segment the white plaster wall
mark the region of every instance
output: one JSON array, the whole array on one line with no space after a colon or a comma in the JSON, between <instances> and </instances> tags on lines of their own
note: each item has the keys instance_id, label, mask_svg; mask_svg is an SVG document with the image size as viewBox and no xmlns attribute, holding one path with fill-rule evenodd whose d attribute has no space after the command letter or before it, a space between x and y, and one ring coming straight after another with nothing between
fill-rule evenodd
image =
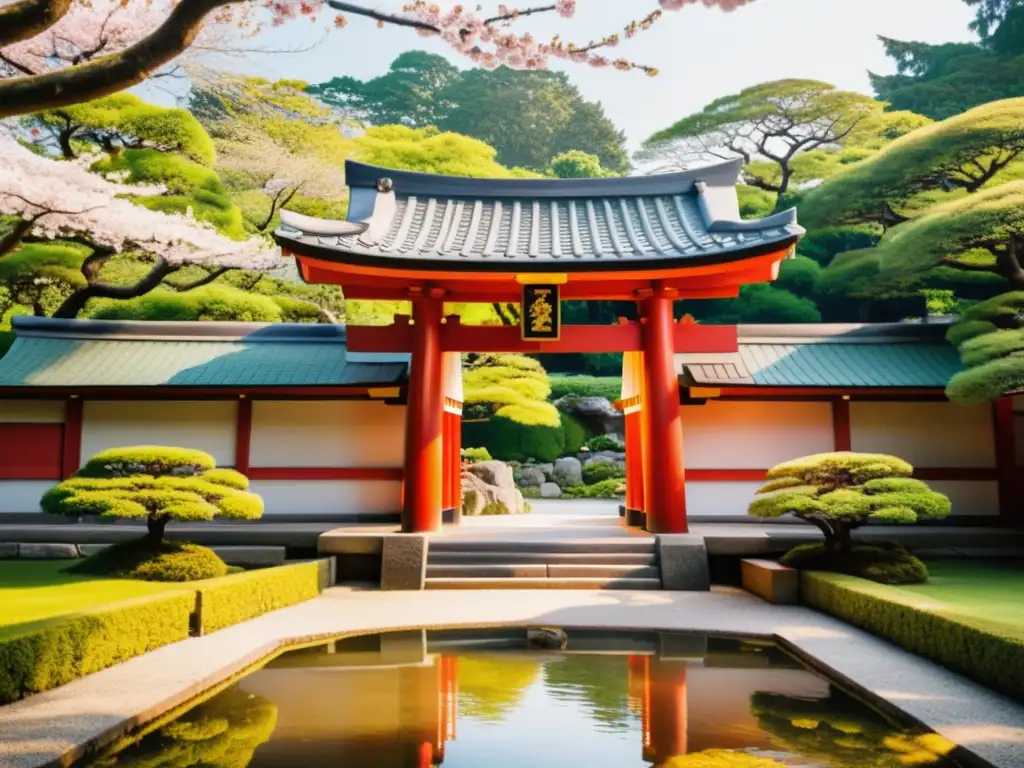
<instances>
[{"instance_id":1,"label":"white plaster wall","mask_svg":"<svg viewBox=\"0 0 1024 768\"><path fill-rule=\"evenodd\" d=\"M61 400L0 400L0 423L63 423L65 416L65 402Z\"/></svg>"},{"instance_id":2,"label":"white plaster wall","mask_svg":"<svg viewBox=\"0 0 1024 768\"><path fill-rule=\"evenodd\" d=\"M390 468L403 466L405 407L388 405L375 401L254 401L250 455L250 467L319 467L352 468L367 467Z\"/></svg>"},{"instance_id":3,"label":"white plaster wall","mask_svg":"<svg viewBox=\"0 0 1024 768\"><path fill-rule=\"evenodd\" d=\"M966 468L971 467L991 468L996 465L992 410L990 405L968 406L945 402L851 402L851 445L853 451L889 453L900 457L918 467Z\"/></svg>"},{"instance_id":4,"label":"white plaster wall","mask_svg":"<svg viewBox=\"0 0 1024 768\"><path fill-rule=\"evenodd\" d=\"M55 482L51 480L1 480L0 485L0 515L7 513L36 513L41 512L39 502L44 492L53 486Z\"/></svg>"},{"instance_id":5,"label":"white plaster wall","mask_svg":"<svg viewBox=\"0 0 1024 768\"><path fill-rule=\"evenodd\" d=\"M994 516L999 514L999 504L998 483L994 481L928 481L929 486L934 490L949 497L952 503L952 514L959 516Z\"/></svg>"},{"instance_id":6,"label":"white plaster wall","mask_svg":"<svg viewBox=\"0 0 1024 768\"><path fill-rule=\"evenodd\" d=\"M761 483L752 481L735 482L719 481L692 481L688 480L686 484L687 517L693 518L705 515L731 515L746 518L748 507Z\"/></svg>"},{"instance_id":7,"label":"white plaster wall","mask_svg":"<svg viewBox=\"0 0 1024 768\"><path fill-rule=\"evenodd\" d=\"M237 401L86 401L83 406L82 461L98 452L109 448L139 445L154 445L198 449L211 454L219 466L232 466L235 461Z\"/></svg>"},{"instance_id":8,"label":"white plaster wall","mask_svg":"<svg viewBox=\"0 0 1024 768\"><path fill-rule=\"evenodd\" d=\"M711 400L702 406L680 406L683 428L685 464L690 469L767 469L777 464L800 456L834 450L831 404L827 402L744 402Z\"/></svg>"},{"instance_id":9,"label":"white plaster wall","mask_svg":"<svg viewBox=\"0 0 1024 768\"><path fill-rule=\"evenodd\" d=\"M333 480L255 480L250 482L250 490L262 496L265 506L265 513L276 514L328 514L394 512L401 509L401 481Z\"/></svg>"}]
</instances>

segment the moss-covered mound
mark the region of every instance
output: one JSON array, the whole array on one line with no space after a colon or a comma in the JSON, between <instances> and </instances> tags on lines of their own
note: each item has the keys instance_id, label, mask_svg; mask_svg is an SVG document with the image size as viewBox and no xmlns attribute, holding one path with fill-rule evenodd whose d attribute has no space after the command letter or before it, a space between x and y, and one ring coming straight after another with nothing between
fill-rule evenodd
<instances>
[{"instance_id":1,"label":"moss-covered mound","mask_svg":"<svg viewBox=\"0 0 1024 768\"><path fill-rule=\"evenodd\" d=\"M929 574L925 564L898 543L881 543L873 545L855 544L849 552L830 550L822 542L796 546L779 560L784 565L799 569L842 573L885 584L913 584L927 581Z\"/></svg>"},{"instance_id":2,"label":"moss-covered mound","mask_svg":"<svg viewBox=\"0 0 1024 768\"><path fill-rule=\"evenodd\" d=\"M165 540L158 543L147 537L115 544L75 564L67 570L76 573L131 578L150 581L177 582L193 581L220 577L227 574L229 568L211 549L191 543Z\"/></svg>"}]
</instances>

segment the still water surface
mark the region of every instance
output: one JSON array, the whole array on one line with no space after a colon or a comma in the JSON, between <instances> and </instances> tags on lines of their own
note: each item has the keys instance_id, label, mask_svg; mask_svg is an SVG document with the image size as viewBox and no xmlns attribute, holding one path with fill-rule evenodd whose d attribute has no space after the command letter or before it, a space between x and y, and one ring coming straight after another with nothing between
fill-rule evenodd
<instances>
[{"instance_id":1,"label":"still water surface","mask_svg":"<svg viewBox=\"0 0 1024 768\"><path fill-rule=\"evenodd\" d=\"M599 635L570 631L567 651L527 651L522 638L504 634L430 633L425 647L420 632L355 638L284 655L115 754L92 759L88 765L124 768L183 768L187 766L282 768L422 768L442 764L447 768L535 768L552 765L621 768L664 766L671 768L893 768L911 765L953 768L952 745L937 736L908 731L892 723L771 645L726 639L661 634Z\"/></svg>"}]
</instances>

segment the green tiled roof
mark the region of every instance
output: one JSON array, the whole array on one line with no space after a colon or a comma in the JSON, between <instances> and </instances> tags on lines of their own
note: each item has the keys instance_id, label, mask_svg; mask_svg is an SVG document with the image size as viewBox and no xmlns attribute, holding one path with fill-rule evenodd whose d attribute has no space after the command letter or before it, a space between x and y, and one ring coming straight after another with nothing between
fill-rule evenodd
<instances>
[{"instance_id":1,"label":"green tiled roof","mask_svg":"<svg viewBox=\"0 0 1024 768\"><path fill-rule=\"evenodd\" d=\"M355 355L346 353L344 327L336 326L203 323L144 323L105 321L66 321L31 318L14 318L15 342L0 362L0 387L216 387L235 388L378 385L393 385L405 379L408 355Z\"/></svg>"},{"instance_id":2,"label":"green tiled roof","mask_svg":"<svg viewBox=\"0 0 1024 768\"><path fill-rule=\"evenodd\" d=\"M738 352L725 354L676 354L676 364L685 384L716 387L745 386L785 387L944 388L950 379L963 368L955 349L944 340L944 324L900 324L844 325L738 326Z\"/></svg>"}]
</instances>

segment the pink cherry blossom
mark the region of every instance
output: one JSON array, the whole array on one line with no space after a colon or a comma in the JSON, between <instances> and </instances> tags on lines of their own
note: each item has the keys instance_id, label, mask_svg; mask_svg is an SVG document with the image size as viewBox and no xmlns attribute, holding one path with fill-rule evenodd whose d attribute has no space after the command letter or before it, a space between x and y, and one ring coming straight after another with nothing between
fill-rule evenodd
<instances>
[{"instance_id":1,"label":"pink cherry blossom","mask_svg":"<svg viewBox=\"0 0 1024 768\"><path fill-rule=\"evenodd\" d=\"M68 162L37 154L20 145L11 135L0 135L0 213L34 221L32 235L53 239L82 234L97 244L118 250L137 250L165 258L172 265L187 263L208 264L225 267L268 268L282 265L280 253L261 238L233 241L221 235L211 226L188 215L162 213L131 202L123 195L150 196L162 194L164 189L158 186L125 185L92 172L86 166L96 158L88 157Z\"/></svg>"}]
</instances>

